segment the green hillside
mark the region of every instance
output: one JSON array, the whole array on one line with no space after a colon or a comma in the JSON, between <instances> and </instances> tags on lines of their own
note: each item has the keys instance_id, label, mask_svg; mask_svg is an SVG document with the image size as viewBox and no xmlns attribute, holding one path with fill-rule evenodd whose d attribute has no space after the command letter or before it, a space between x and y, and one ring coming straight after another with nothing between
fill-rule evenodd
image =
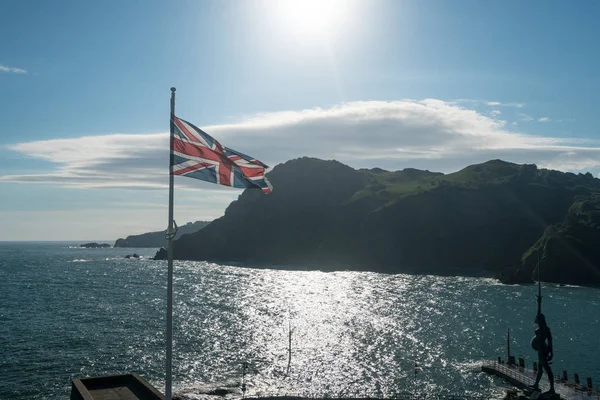
<instances>
[{"instance_id":1,"label":"green hillside","mask_svg":"<svg viewBox=\"0 0 600 400\"><path fill-rule=\"evenodd\" d=\"M250 266L270 266L280 268L303 268L327 270L348 269L377 271L389 273L408 272L418 273L503 275L506 280L527 281L532 277L531 246L539 246L552 228L573 243L559 254L568 254L571 248L589 262L570 270L575 277L568 282L600 283L595 262L600 259L589 245L576 245L578 240L586 242L594 237L587 227L596 227L598 209L591 206L600 195L600 181L589 174L572 174L538 168L534 165L520 165L497 160L470 166L451 174L417 170L385 171L377 168L356 170L336 161L301 158L277 166L268 175L275 188L272 194L265 195L258 191L247 190L227 208L225 215L197 233L184 235L175 242L175 257L179 259L243 262ZM544 280L565 281L562 264L547 270ZM547 258L558 257L556 253L549 253ZM568 255L559 260L570 260Z\"/></svg>"}]
</instances>

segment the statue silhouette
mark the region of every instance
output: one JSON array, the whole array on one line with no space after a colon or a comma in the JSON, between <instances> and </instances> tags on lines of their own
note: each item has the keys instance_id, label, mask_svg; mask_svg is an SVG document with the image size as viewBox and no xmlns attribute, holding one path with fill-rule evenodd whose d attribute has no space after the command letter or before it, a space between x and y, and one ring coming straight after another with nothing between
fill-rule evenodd
<instances>
[{"instance_id":1,"label":"statue silhouette","mask_svg":"<svg viewBox=\"0 0 600 400\"><path fill-rule=\"evenodd\" d=\"M539 383L543 374L543 370L546 371L550 385L550 389L549 393L554 393L554 377L551 368L549 364L553 357L553 352L551 331L547 325L544 314L538 313L535 320L539 327L535 329L535 335L532 340L531 343L532 348L538 352L538 370L535 383L532 387L534 390L539 391Z\"/></svg>"}]
</instances>

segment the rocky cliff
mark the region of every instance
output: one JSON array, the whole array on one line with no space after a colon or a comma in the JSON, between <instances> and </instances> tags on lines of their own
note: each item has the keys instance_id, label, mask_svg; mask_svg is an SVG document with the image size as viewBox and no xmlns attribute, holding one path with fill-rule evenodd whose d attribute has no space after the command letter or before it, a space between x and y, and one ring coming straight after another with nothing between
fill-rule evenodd
<instances>
[{"instance_id":1,"label":"rocky cliff","mask_svg":"<svg viewBox=\"0 0 600 400\"><path fill-rule=\"evenodd\" d=\"M269 265L279 268L349 269L379 271L388 273L409 272L419 273L504 275L522 281L532 280L531 247L553 241L558 244L545 245L547 251L548 267L542 279L573 283L600 283L597 265L600 257L591 244L597 234L595 209L587 201L595 201L600 191L600 181L589 174L572 174L494 160L447 175L411 169L391 172L379 169L356 170L335 161L301 158L279 165L268 175L275 188L270 196L248 189L227 208L225 215L197 233L184 235L175 242L175 258L180 259L244 262L251 266ZM561 231L560 239L554 239L546 228ZM554 272L568 267L573 278L566 279L563 272ZM572 256L565 257L564 245L573 249ZM582 260L575 264L563 265L574 260L575 254Z\"/></svg>"}]
</instances>

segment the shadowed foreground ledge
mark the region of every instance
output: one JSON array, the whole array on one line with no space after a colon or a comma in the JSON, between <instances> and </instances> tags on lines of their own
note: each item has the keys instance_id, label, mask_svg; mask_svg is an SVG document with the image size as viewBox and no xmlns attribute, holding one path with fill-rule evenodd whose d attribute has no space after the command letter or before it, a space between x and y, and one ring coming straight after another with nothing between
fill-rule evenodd
<instances>
[{"instance_id":1,"label":"shadowed foreground ledge","mask_svg":"<svg viewBox=\"0 0 600 400\"><path fill-rule=\"evenodd\" d=\"M129 373L127 374L73 379L70 400L164 400L165 396L136 373Z\"/></svg>"}]
</instances>

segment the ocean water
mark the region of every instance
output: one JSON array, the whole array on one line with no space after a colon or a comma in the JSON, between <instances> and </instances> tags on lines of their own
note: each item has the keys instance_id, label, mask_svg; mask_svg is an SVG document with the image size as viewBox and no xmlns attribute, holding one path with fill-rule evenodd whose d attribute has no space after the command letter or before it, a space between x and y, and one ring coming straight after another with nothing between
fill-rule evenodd
<instances>
[{"instance_id":1,"label":"ocean water","mask_svg":"<svg viewBox=\"0 0 600 400\"><path fill-rule=\"evenodd\" d=\"M247 382L250 394L284 393L389 396L397 393L448 394L502 397L504 384L480 372L480 362L506 355L506 331L511 327L513 355L526 358L528 366L536 358L528 343L533 334L537 286L505 286L485 278L391 275L363 272L336 272L263 270L196 262L176 262L174 281L174 391L193 397L204 389L223 386L239 388L243 361L249 363ZM136 371L163 392L164 378L166 307L166 261L126 260L123 255L134 252L150 258L153 249L81 249L74 243L0 243L0 399L68 399L71 378ZM595 387L600 383L600 290L593 288L544 285L544 309L555 340L554 372L565 370L594 378ZM420 367L415 375L414 362Z\"/></svg>"}]
</instances>

